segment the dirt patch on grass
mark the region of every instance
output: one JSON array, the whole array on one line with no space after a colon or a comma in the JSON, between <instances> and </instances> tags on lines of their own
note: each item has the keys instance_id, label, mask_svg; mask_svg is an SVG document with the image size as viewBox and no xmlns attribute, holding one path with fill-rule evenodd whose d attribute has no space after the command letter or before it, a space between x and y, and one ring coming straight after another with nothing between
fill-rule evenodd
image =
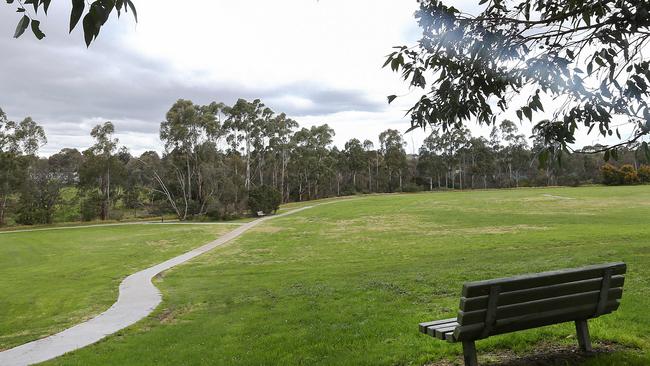
<instances>
[{"instance_id":1,"label":"dirt patch on grass","mask_svg":"<svg viewBox=\"0 0 650 366\"><path fill-rule=\"evenodd\" d=\"M594 348L593 352L582 352L575 346L571 346L548 343L537 344L534 348L534 353L522 354L517 354L509 350L500 350L492 352L484 353L479 352L478 356L480 365L489 366L556 366L579 365L592 358L602 355L633 349L633 348L617 343L611 342L599 342L594 344ZM457 359L452 361L444 360L427 364L427 366L456 366L465 365L461 356Z\"/></svg>"},{"instance_id":2,"label":"dirt patch on grass","mask_svg":"<svg viewBox=\"0 0 650 366\"><path fill-rule=\"evenodd\" d=\"M547 230L550 228L543 226L537 226L529 225L521 224L523 225L503 226L491 226L471 228L458 229L457 232L465 233L470 234L508 234L520 232L525 231L530 231Z\"/></svg>"},{"instance_id":3,"label":"dirt patch on grass","mask_svg":"<svg viewBox=\"0 0 650 366\"><path fill-rule=\"evenodd\" d=\"M196 311L201 308L205 308L205 304L194 304L192 305L185 306L178 308L172 309L166 308L156 315L157 320L162 324L173 324L183 320L181 319L188 314Z\"/></svg>"}]
</instances>

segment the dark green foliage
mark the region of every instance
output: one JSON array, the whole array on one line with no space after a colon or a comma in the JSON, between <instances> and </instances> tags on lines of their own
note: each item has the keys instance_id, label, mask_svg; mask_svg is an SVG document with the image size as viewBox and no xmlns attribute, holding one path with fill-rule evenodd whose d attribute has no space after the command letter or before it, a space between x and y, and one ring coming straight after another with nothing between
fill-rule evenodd
<instances>
[{"instance_id":1,"label":"dark green foliage","mask_svg":"<svg viewBox=\"0 0 650 366\"><path fill-rule=\"evenodd\" d=\"M408 183L410 184L406 184L403 188L402 191L408 193L413 193L420 192L423 190L421 186L413 183Z\"/></svg>"},{"instance_id":2,"label":"dark green foliage","mask_svg":"<svg viewBox=\"0 0 650 366\"><path fill-rule=\"evenodd\" d=\"M98 191L94 190L87 193L85 197L82 198L80 212L82 221L92 221L96 220L100 216L102 209L103 197Z\"/></svg>"},{"instance_id":3,"label":"dark green foliage","mask_svg":"<svg viewBox=\"0 0 650 366\"><path fill-rule=\"evenodd\" d=\"M538 155L542 163L551 155L559 161L575 141L576 131L581 128L604 137L616 135L622 143L603 147L597 151L615 151L618 147L632 144L650 133L650 108L648 104L650 89L650 62L645 60L641 50L650 38L648 17L650 3L631 0L616 1L554 0L480 1L483 6L478 14L466 14L452 6L453 1L423 0L415 16L424 33L420 42L414 47L401 46L388 56L385 65L397 72L412 86L423 89L424 93L410 110L412 128L430 126L445 133L461 128L470 121L494 125L500 112L514 109L519 119L535 123L534 132L545 148ZM626 122L633 132L629 138L622 139L618 124L613 123L616 118ZM552 120L538 121L540 112L556 112ZM560 104L544 105L545 101L562 100ZM524 98L512 98L523 93Z\"/></svg>"},{"instance_id":4,"label":"dark green foliage","mask_svg":"<svg viewBox=\"0 0 650 366\"><path fill-rule=\"evenodd\" d=\"M131 11L136 22L137 22L137 14L135 6L132 0L95 0L88 3L89 6L86 12L86 0L72 0L72 7L69 24L69 31L72 32L83 17L82 23L85 42L88 47L97 38L101 29L112 14L117 12L118 16L123 12ZM52 0L28 0L16 3L16 12L22 15L16 27L14 34L14 38L19 38L31 26L32 32L36 38L42 40L45 36L40 27L41 22L34 18L38 13L38 9L43 9L46 16ZM34 15L30 16L22 5L32 4ZM7 4L11 5L14 4L14 0L6 0Z\"/></svg>"},{"instance_id":5,"label":"dark green foliage","mask_svg":"<svg viewBox=\"0 0 650 366\"><path fill-rule=\"evenodd\" d=\"M53 223L53 218L56 205L59 201L63 182L53 171L47 159L39 159L41 160L32 161L28 170L27 178L23 183L20 192L20 197L18 203L18 211L16 217L16 223L27 225L42 224L49 224Z\"/></svg>"},{"instance_id":6,"label":"dark green foliage","mask_svg":"<svg viewBox=\"0 0 650 366\"><path fill-rule=\"evenodd\" d=\"M650 183L650 166L648 165L642 165L637 171L639 178L642 183Z\"/></svg>"},{"instance_id":7,"label":"dark green foliage","mask_svg":"<svg viewBox=\"0 0 650 366\"><path fill-rule=\"evenodd\" d=\"M256 215L260 212L267 215L275 212L278 210L282 200L281 193L272 187L270 186L264 185L253 189L249 192L248 199L248 206L251 212Z\"/></svg>"}]
</instances>

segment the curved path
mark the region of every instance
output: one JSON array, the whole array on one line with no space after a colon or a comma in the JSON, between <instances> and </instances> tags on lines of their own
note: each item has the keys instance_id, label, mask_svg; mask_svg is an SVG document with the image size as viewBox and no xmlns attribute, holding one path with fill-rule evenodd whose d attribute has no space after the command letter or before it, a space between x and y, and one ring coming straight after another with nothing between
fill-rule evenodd
<instances>
[{"instance_id":1,"label":"curved path","mask_svg":"<svg viewBox=\"0 0 650 366\"><path fill-rule=\"evenodd\" d=\"M314 207L308 206L277 215L265 217L242 225L234 230L205 245L159 264L131 275L124 279L119 286L119 298L109 309L92 319L74 326L54 335L0 352L0 366L18 366L29 365L46 361L72 351L92 344L107 336L135 323L150 314L160 303L162 299L161 293L152 283L153 277L160 273L224 244L236 238L252 228L268 220L288 215Z\"/></svg>"}]
</instances>

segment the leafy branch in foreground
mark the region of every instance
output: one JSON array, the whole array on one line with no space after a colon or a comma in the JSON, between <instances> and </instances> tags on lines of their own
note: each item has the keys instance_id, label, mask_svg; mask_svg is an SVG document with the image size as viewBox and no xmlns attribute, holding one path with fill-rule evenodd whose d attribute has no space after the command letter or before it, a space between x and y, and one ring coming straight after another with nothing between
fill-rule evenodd
<instances>
[{"instance_id":1,"label":"leafy branch in foreground","mask_svg":"<svg viewBox=\"0 0 650 366\"><path fill-rule=\"evenodd\" d=\"M560 159L563 152L571 152L576 133L581 128L604 137L615 135L622 143L604 146L605 158L616 157L617 148L635 146L650 156L649 144L643 140L650 132L650 110L648 103L650 80L650 62L645 59L642 52L650 37L650 3L631 0L516 0L480 0L482 11L477 15L466 14L437 0L422 0L416 17L423 32L423 38L413 47L401 46L389 55L384 65L401 74L411 86L427 90L410 110L412 128L429 126L446 131L461 128L466 122L476 121L480 124L494 124L499 113L514 108L519 119L534 122L536 113L547 111L553 116L535 124L534 134L544 140L547 147L540 155L540 161L553 155ZM397 96L389 96L391 103Z\"/></svg>"},{"instance_id":2,"label":"leafy branch in foreground","mask_svg":"<svg viewBox=\"0 0 650 366\"><path fill-rule=\"evenodd\" d=\"M86 11L86 0L71 0L72 6L70 18L69 32L73 31L81 19L84 35L85 42L88 47L98 36L102 27L113 12L117 12L118 16L123 12L131 11L137 23L137 12L134 4L132 0L96 0L89 3ZM46 16L52 0L6 0L8 5L15 5L17 13L21 14L14 34L14 38L18 38L24 34L27 29L31 27L32 32L36 38L40 40L44 38L45 34L40 30L40 21L35 18L41 9Z\"/></svg>"}]
</instances>

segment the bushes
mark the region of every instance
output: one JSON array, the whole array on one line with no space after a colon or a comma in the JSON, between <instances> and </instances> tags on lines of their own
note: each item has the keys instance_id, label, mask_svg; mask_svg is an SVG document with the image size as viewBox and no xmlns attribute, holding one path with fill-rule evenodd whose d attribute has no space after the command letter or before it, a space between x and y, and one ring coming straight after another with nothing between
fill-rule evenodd
<instances>
[{"instance_id":1,"label":"bushes","mask_svg":"<svg viewBox=\"0 0 650 366\"><path fill-rule=\"evenodd\" d=\"M628 185L638 184L640 182L636 169L631 165L623 165L620 170L623 176L623 184Z\"/></svg>"},{"instance_id":2,"label":"bushes","mask_svg":"<svg viewBox=\"0 0 650 366\"><path fill-rule=\"evenodd\" d=\"M644 183L650 183L650 166L646 165L642 165L637 171L640 181Z\"/></svg>"},{"instance_id":3,"label":"bushes","mask_svg":"<svg viewBox=\"0 0 650 366\"><path fill-rule=\"evenodd\" d=\"M618 168L610 164L606 164L601 168L601 172L603 179L603 183L607 185L632 185L642 183L650 183L650 166L644 165L637 170L634 166L628 164L624 165L620 168Z\"/></svg>"},{"instance_id":4,"label":"bushes","mask_svg":"<svg viewBox=\"0 0 650 366\"><path fill-rule=\"evenodd\" d=\"M282 200L281 193L272 187L263 185L250 191L248 199L248 206L251 212L256 215L260 212L267 214L275 212L278 210Z\"/></svg>"},{"instance_id":5,"label":"bushes","mask_svg":"<svg viewBox=\"0 0 650 366\"><path fill-rule=\"evenodd\" d=\"M82 221L91 221L95 220L100 216L102 199L101 195L95 191L91 191L87 196L83 198L80 209L81 217Z\"/></svg>"}]
</instances>

